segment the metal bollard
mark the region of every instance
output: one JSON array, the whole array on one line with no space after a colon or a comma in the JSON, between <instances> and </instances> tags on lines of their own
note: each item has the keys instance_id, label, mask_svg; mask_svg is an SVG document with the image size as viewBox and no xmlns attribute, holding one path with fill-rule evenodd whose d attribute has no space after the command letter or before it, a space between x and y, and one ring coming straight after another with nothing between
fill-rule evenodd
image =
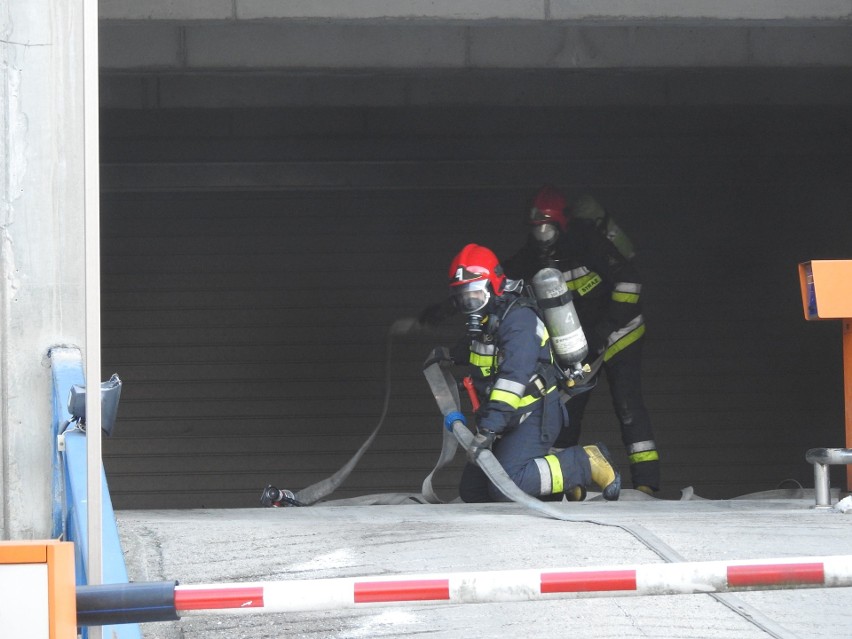
<instances>
[{"instance_id":1,"label":"metal bollard","mask_svg":"<svg viewBox=\"0 0 852 639\"><path fill-rule=\"evenodd\" d=\"M807 451L806 460L814 465L815 508L831 508L830 487L830 481L828 469L828 465L845 465L852 464L852 449L842 448L814 448Z\"/></svg>"}]
</instances>

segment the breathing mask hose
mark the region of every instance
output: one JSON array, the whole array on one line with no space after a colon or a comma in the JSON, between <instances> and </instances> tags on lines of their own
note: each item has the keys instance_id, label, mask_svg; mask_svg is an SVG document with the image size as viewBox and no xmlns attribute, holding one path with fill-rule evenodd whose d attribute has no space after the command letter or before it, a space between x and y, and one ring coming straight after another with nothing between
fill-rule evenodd
<instances>
[{"instance_id":1,"label":"breathing mask hose","mask_svg":"<svg viewBox=\"0 0 852 639\"><path fill-rule=\"evenodd\" d=\"M468 335L475 337L480 336L483 332L482 323L483 319L483 315L479 313L469 313L466 318L466 326Z\"/></svg>"}]
</instances>

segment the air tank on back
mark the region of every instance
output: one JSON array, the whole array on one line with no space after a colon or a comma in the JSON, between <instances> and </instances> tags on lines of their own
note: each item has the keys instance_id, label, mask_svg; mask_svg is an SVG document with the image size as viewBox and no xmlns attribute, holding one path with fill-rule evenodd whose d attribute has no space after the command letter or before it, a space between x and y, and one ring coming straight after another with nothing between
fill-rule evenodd
<instances>
[{"instance_id":1,"label":"air tank on back","mask_svg":"<svg viewBox=\"0 0 852 639\"><path fill-rule=\"evenodd\" d=\"M560 271L554 268L544 268L537 272L531 282L538 304L544 315L544 320L551 337L551 344L555 354L563 368L570 369L576 368L588 354L588 344L576 313L571 294Z\"/></svg>"}]
</instances>

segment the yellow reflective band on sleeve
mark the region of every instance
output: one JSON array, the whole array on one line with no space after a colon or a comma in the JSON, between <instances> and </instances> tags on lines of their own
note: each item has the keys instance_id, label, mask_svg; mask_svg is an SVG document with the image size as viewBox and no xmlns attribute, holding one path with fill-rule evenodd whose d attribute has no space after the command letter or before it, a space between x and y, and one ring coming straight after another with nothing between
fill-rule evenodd
<instances>
[{"instance_id":1,"label":"yellow reflective band on sleeve","mask_svg":"<svg viewBox=\"0 0 852 639\"><path fill-rule=\"evenodd\" d=\"M478 367L490 367L493 365L494 357L493 355L482 355L472 352L471 351L469 360L472 365Z\"/></svg>"},{"instance_id":2,"label":"yellow reflective band on sleeve","mask_svg":"<svg viewBox=\"0 0 852 639\"><path fill-rule=\"evenodd\" d=\"M512 393L494 388L491 393L489 399L493 401L500 401L507 404L513 409L517 409L521 404L522 399L516 395Z\"/></svg>"},{"instance_id":3,"label":"yellow reflective band on sleeve","mask_svg":"<svg viewBox=\"0 0 852 639\"><path fill-rule=\"evenodd\" d=\"M655 461L659 460L659 456L658 451L654 450L652 451L648 451L636 453L632 454L628 456L629 462L632 464L644 462Z\"/></svg>"},{"instance_id":4,"label":"yellow reflective band on sleeve","mask_svg":"<svg viewBox=\"0 0 852 639\"><path fill-rule=\"evenodd\" d=\"M519 403L518 408L523 408L529 406L540 399L540 397L531 395L527 395L520 399Z\"/></svg>"},{"instance_id":5,"label":"yellow reflective band on sleeve","mask_svg":"<svg viewBox=\"0 0 852 639\"><path fill-rule=\"evenodd\" d=\"M587 275L577 279L568 283L568 288L572 289L582 296L585 295L599 285L602 281L601 277L596 273L592 272Z\"/></svg>"},{"instance_id":6,"label":"yellow reflective band on sleeve","mask_svg":"<svg viewBox=\"0 0 852 639\"><path fill-rule=\"evenodd\" d=\"M624 336L607 348L604 357L604 361L608 361L616 354L635 342L643 336L645 332L645 325L643 324Z\"/></svg>"},{"instance_id":7,"label":"yellow reflective band on sleeve","mask_svg":"<svg viewBox=\"0 0 852 639\"><path fill-rule=\"evenodd\" d=\"M494 388L490 394L489 399L497 401L501 401L507 404L514 409L526 408L542 398L537 395L527 395L521 398L512 393ZM547 394L557 390L557 386L553 385L547 389Z\"/></svg>"},{"instance_id":8,"label":"yellow reflective band on sleeve","mask_svg":"<svg viewBox=\"0 0 852 639\"><path fill-rule=\"evenodd\" d=\"M480 370L482 376L486 378L491 375L494 363L494 355L483 355L470 351L469 363Z\"/></svg>"},{"instance_id":9,"label":"yellow reflective band on sleeve","mask_svg":"<svg viewBox=\"0 0 852 639\"><path fill-rule=\"evenodd\" d=\"M523 397L527 385L501 377L496 380L493 387L496 389L506 391L514 394L519 397Z\"/></svg>"},{"instance_id":10,"label":"yellow reflective band on sleeve","mask_svg":"<svg viewBox=\"0 0 852 639\"><path fill-rule=\"evenodd\" d=\"M639 302L639 295L632 293L627 293L614 291L611 296L612 301L627 303L634 303L634 304Z\"/></svg>"},{"instance_id":11,"label":"yellow reflective band on sleeve","mask_svg":"<svg viewBox=\"0 0 852 639\"><path fill-rule=\"evenodd\" d=\"M552 494L562 493L564 490L564 480L560 463L558 459L555 455L546 455L544 458L548 464L551 472L552 488Z\"/></svg>"}]
</instances>

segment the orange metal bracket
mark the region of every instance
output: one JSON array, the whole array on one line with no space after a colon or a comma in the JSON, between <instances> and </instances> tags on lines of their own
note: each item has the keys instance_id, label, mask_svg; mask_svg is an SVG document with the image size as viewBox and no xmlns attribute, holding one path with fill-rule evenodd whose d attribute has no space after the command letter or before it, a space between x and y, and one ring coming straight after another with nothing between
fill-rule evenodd
<instances>
[{"instance_id":1,"label":"orange metal bracket","mask_svg":"<svg viewBox=\"0 0 852 639\"><path fill-rule=\"evenodd\" d=\"M799 276L805 320L841 319L843 327L843 357L846 448L852 448L852 260L815 260L798 264ZM852 465L847 465L846 491L852 491Z\"/></svg>"}]
</instances>

